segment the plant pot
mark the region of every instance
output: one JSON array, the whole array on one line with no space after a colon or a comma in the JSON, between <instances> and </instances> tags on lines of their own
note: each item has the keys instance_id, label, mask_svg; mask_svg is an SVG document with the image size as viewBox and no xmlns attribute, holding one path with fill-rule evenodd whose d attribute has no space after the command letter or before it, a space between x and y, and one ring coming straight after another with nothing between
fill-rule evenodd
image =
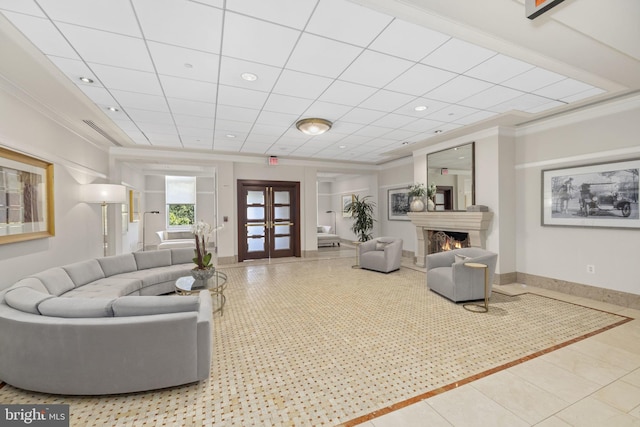
<instances>
[{"instance_id":1,"label":"plant pot","mask_svg":"<svg viewBox=\"0 0 640 427\"><path fill-rule=\"evenodd\" d=\"M193 268L190 272L195 281L192 289L202 288L206 288L206 285L209 279L213 276L216 268L212 267L207 269L203 269Z\"/></svg>"},{"instance_id":2,"label":"plant pot","mask_svg":"<svg viewBox=\"0 0 640 427\"><path fill-rule=\"evenodd\" d=\"M410 203L410 211L413 212L420 212L424 211L425 207L424 201L423 201L421 197L417 196L413 196Z\"/></svg>"}]
</instances>

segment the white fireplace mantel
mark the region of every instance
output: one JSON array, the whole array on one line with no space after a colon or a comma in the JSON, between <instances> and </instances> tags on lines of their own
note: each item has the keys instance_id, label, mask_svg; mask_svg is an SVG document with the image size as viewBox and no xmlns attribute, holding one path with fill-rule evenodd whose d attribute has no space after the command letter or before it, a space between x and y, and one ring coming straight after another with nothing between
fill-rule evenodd
<instances>
[{"instance_id":1,"label":"white fireplace mantel","mask_svg":"<svg viewBox=\"0 0 640 427\"><path fill-rule=\"evenodd\" d=\"M426 266L426 256L428 252L428 231L447 231L469 233L470 246L477 247L486 248L486 230L488 229L493 217L493 212L468 212L464 211L456 212L438 212L430 211L428 212L409 212L408 216L416 228L416 232L418 240L416 259L416 265L423 267Z\"/></svg>"}]
</instances>

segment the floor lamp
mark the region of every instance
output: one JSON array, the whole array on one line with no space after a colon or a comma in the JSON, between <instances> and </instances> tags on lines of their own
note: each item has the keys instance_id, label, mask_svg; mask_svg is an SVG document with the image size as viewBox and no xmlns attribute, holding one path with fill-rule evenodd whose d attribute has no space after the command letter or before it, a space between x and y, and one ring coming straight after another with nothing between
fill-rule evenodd
<instances>
[{"instance_id":1,"label":"floor lamp","mask_svg":"<svg viewBox=\"0 0 640 427\"><path fill-rule=\"evenodd\" d=\"M87 203L97 203L101 204L102 210L102 223L103 245L103 255L107 257L108 247L107 209L107 204L125 203L127 202L126 191L126 187L122 185L110 184L87 184L82 187L82 200Z\"/></svg>"},{"instance_id":2,"label":"floor lamp","mask_svg":"<svg viewBox=\"0 0 640 427\"><path fill-rule=\"evenodd\" d=\"M334 223L333 234L337 234L336 223L336 219L337 215L335 211L329 210L325 212L328 213L332 213L334 216Z\"/></svg>"},{"instance_id":3,"label":"floor lamp","mask_svg":"<svg viewBox=\"0 0 640 427\"><path fill-rule=\"evenodd\" d=\"M145 235L146 223L146 215L149 214L154 214L156 215L160 213L159 211L147 211L143 213L143 246L142 251L144 251L146 250L145 239L146 233Z\"/></svg>"}]
</instances>

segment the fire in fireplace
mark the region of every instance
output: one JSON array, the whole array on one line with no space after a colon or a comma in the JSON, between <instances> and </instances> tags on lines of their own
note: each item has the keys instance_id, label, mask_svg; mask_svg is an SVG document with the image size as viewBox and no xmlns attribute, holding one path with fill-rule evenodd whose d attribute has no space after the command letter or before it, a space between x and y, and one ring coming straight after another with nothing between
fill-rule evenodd
<instances>
[{"instance_id":1,"label":"fire in fireplace","mask_svg":"<svg viewBox=\"0 0 640 427\"><path fill-rule=\"evenodd\" d=\"M441 231L429 231L429 253L434 253L468 247L470 246L470 241L468 233L461 232Z\"/></svg>"}]
</instances>

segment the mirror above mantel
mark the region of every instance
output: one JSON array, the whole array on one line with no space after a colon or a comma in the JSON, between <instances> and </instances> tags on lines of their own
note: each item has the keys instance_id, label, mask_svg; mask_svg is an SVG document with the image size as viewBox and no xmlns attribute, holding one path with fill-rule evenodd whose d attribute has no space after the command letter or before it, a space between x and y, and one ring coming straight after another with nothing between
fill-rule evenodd
<instances>
[{"instance_id":1,"label":"mirror above mantel","mask_svg":"<svg viewBox=\"0 0 640 427\"><path fill-rule=\"evenodd\" d=\"M475 204L475 185L474 181L475 159L474 142L427 154L427 185L436 184L437 192L434 198L436 211L466 211L467 207Z\"/></svg>"}]
</instances>

